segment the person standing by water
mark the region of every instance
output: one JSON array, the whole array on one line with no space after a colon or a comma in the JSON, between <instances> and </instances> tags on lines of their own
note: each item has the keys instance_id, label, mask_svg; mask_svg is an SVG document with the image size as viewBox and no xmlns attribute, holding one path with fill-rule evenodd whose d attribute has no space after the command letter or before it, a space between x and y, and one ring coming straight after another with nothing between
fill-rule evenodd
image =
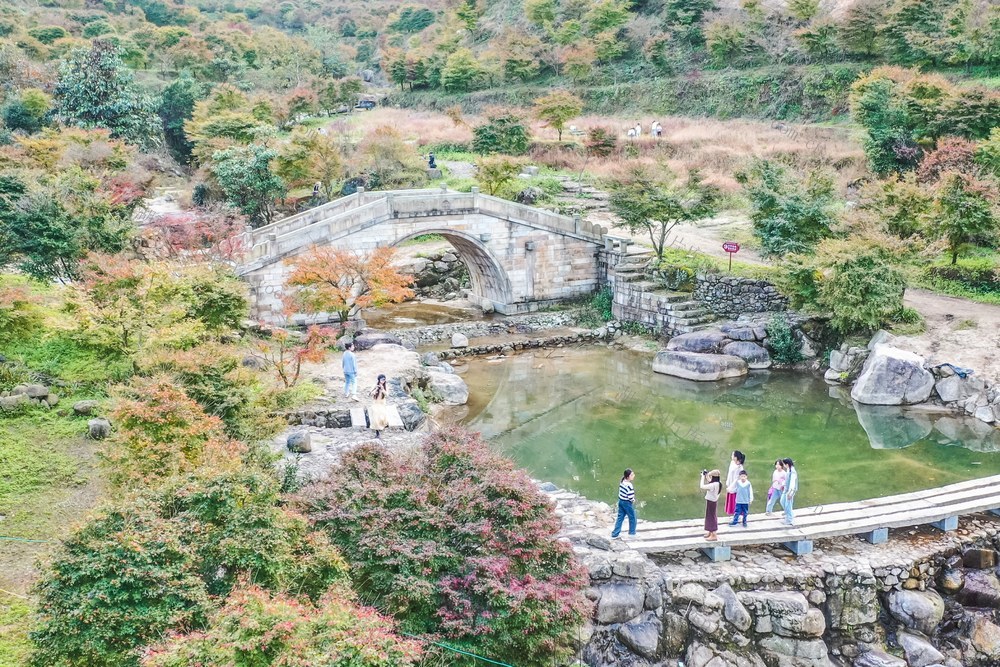
<instances>
[{"instance_id":1,"label":"person standing by water","mask_svg":"<svg viewBox=\"0 0 1000 667\"><path fill-rule=\"evenodd\" d=\"M636 525L637 521L634 506L635 494L632 482L635 476L633 469L627 468L624 472L619 485L618 502L618 513L616 522L611 535L611 539L621 539L620 535L623 522L627 515L629 524L629 536L633 538L636 534Z\"/></svg>"},{"instance_id":2,"label":"person standing by water","mask_svg":"<svg viewBox=\"0 0 1000 667\"><path fill-rule=\"evenodd\" d=\"M783 459L779 459L775 461L774 468L772 475L772 483L768 491L765 514L769 515L772 513L775 503L779 501L783 491L787 474L785 468Z\"/></svg>"},{"instance_id":3,"label":"person standing by water","mask_svg":"<svg viewBox=\"0 0 1000 667\"><path fill-rule=\"evenodd\" d=\"M385 374L379 374L377 380L377 385L371 393L373 400L373 404L368 408L369 426L375 432L375 437L381 440L380 432L388 427L388 410L386 402L387 394L387 380Z\"/></svg>"},{"instance_id":4,"label":"person standing by water","mask_svg":"<svg viewBox=\"0 0 1000 667\"><path fill-rule=\"evenodd\" d=\"M754 498L752 485L748 479L748 475L745 469L741 469L738 478L736 485L736 509L733 516L733 520L730 525L734 526L742 520L742 527L747 528L747 519L749 511L749 507Z\"/></svg>"},{"instance_id":5,"label":"person standing by water","mask_svg":"<svg viewBox=\"0 0 1000 667\"><path fill-rule=\"evenodd\" d=\"M743 467L745 460L745 456L740 450L734 450L732 454L726 480L726 486L727 494L725 502L725 515L734 515L736 506L736 485L739 476L739 472Z\"/></svg>"},{"instance_id":6,"label":"person standing by water","mask_svg":"<svg viewBox=\"0 0 1000 667\"><path fill-rule=\"evenodd\" d=\"M794 515L793 510L794 498L798 490L798 476L797 471L791 458L784 458L783 462L787 472L784 489L780 501L784 510L784 523L788 525L794 525Z\"/></svg>"},{"instance_id":7,"label":"person standing by water","mask_svg":"<svg viewBox=\"0 0 1000 667\"><path fill-rule=\"evenodd\" d=\"M706 532L705 539L709 541L717 541L718 519L717 515L718 507L718 500L722 491L721 474L719 470L715 470L709 471L703 470L699 484L700 489L705 490L706 510L704 528Z\"/></svg>"},{"instance_id":8,"label":"person standing by water","mask_svg":"<svg viewBox=\"0 0 1000 667\"><path fill-rule=\"evenodd\" d=\"M344 398L350 398L355 401L358 401L357 394L357 364L354 352L354 345L352 341L345 344L345 351L342 358L342 366L345 378L344 393Z\"/></svg>"}]
</instances>

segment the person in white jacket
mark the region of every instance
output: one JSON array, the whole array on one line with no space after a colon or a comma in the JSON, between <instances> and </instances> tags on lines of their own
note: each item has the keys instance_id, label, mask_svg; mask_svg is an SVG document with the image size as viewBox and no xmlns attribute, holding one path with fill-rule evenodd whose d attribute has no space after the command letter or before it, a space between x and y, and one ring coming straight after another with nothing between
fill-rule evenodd
<instances>
[{"instance_id":1,"label":"person in white jacket","mask_svg":"<svg viewBox=\"0 0 1000 667\"><path fill-rule=\"evenodd\" d=\"M794 499L797 493L799 487L797 470L791 458L785 458L784 463L787 473L784 490L783 490L780 501L784 510L784 523L788 525L794 525L794 516L793 509Z\"/></svg>"}]
</instances>

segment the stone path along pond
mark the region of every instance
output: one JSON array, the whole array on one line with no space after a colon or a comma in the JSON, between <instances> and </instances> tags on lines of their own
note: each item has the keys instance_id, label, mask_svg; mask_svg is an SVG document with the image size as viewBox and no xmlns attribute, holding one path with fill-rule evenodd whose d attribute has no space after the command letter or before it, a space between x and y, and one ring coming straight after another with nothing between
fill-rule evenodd
<instances>
[{"instance_id":1,"label":"stone path along pond","mask_svg":"<svg viewBox=\"0 0 1000 667\"><path fill-rule=\"evenodd\" d=\"M735 381L701 383L652 374L649 356L600 346L537 350L497 360L474 359L458 369L471 389L468 412L461 422L483 434L535 477L613 505L622 469L635 468L639 519L666 520L696 517L704 511L704 500L695 483L702 468L727 468L731 450L744 450L756 500L750 511L763 511L775 458L791 456L800 469L801 490L796 505L800 507L902 493L1000 473L1000 432L975 420L944 413L853 405L847 392L804 373L761 371Z\"/></svg>"}]
</instances>

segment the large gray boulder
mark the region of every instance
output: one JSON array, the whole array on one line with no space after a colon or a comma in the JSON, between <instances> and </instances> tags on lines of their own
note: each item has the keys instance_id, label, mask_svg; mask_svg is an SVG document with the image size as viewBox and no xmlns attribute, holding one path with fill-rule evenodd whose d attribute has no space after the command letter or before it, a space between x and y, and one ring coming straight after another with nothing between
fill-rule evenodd
<instances>
[{"instance_id":1,"label":"large gray boulder","mask_svg":"<svg viewBox=\"0 0 1000 667\"><path fill-rule=\"evenodd\" d=\"M835 667L829 657L826 644L820 639L797 639L775 635L770 635L761 639L758 644L765 662L776 667Z\"/></svg>"},{"instance_id":2,"label":"large gray boulder","mask_svg":"<svg viewBox=\"0 0 1000 667\"><path fill-rule=\"evenodd\" d=\"M426 367L427 386L434 398L445 405L463 405L467 403L469 396L469 390L467 385L460 375L448 372L437 367Z\"/></svg>"},{"instance_id":3,"label":"large gray boulder","mask_svg":"<svg viewBox=\"0 0 1000 667\"><path fill-rule=\"evenodd\" d=\"M905 660L876 649L859 654L853 663L853 667L907 667Z\"/></svg>"},{"instance_id":4,"label":"large gray boulder","mask_svg":"<svg viewBox=\"0 0 1000 667\"><path fill-rule=\"evenodd\" d=\"M736 594L727 582L713 591L724 601L723 614L726 620L740 631L744 632L748 631L752 623L752 618L750 614L744 606L739 600Z\"/></svg>"},{"instance_id":5,"label":"large gray boulder","mask_svg":"<svg viewBox=\"0 0 1000 667\"><path fill-rule=\"evenodd\" d=\"M902 408L882 405L867 405L856 403L854 405L859 422L867 434L872 449L895 449L904 448L928 436L933 430L933 424L928 416L923 414L904 413Z\"/></svg>"},{"instance_id":6,"label":"large gray boulder","mask_svg":"<svg viewBox=\"0 0 1000 667\"><path fill-rule=\"evenodd\" d=\"M886 345L877 345L864 364L864 368L853 388L851 394L852 398L859 403L873 405L895 405L921 403L928 398L934 386L934 376L924 368L924 359L918 355Z\"/></svg>"},{"instance_id":7,"label":"large gray boulder","mask_svg":"<svg viewBox=\"0 0 1000 667\"><path fill-rule=\"evenodd\" d=\"M935 390L941 400L945 403L959 401L964 401L970 397L976 391L967 383L966 379L957 375L953 375L939 380L935 383Z\"/></svg>"},{"instance_id":8,"label":"large gray boulder","mask_svg":"<svg viewBox=\"0 0 1000 667\"><path fill-rule=\"evenodd\" d=\"M287 449L293 453L307 453L312 451L312 443L311 434L307 431L298 431L288 435L286 442Z\"/></svg>"},{"instance_id":9,"label":"large gray boulder","mask_svg":"<svg viewBox=\"0 0 1000 667\"><path fill-rule=\"evenodd\" d=\"M106 418L96 418L88 421L88 436L92 439L97 440L101 440L111 435L111 424Z\"/></svg>"},{"instance_id":10,"label":"large gray boulder","mask_svg":"<svg viewBox=\"0 0 1000 667\"><path fill-rule=\"evenodd\" d=\"M92 414L97 409L99 404L97 400L82 400L74 403L72 407L74 413L77 415L87 416Z\"/></svg>"},{"instance_id":11,"label":"large gray boulder","mask_svg":"<svg viewBox=\"0 0 1000 667\"><path fill-rule=\"evenodd\" d=\"M957 601L964 606L984 608L1000 609L1000 581L993 572L985 570L970 570L965 572L965 584L956 596Z\"/></svg>"},{"instance_id":12,"label":"large gray boulder","mask_svg":"<svg viewBox=\"0 0 1000 667\"><path fill-rule=\"evenodd\" d=\"M903 649L907 664L911 667L926 667L930 665L941 664L944 660L944 656L925 638L919 635L904 631L898 633L897 638Z\"/></svg>"},{"instance_id":13,"label":"large gray boulder","mask_svg":"<svg viewBox=\"0 0 1000 667\"><path fill-rule=\"evenodd\" d=\"M642 612L645 594L642 588L637 585L616 583L602 586L598 589L600 595L595 614L595 620L600 624L622 623L636 617Z\"/></svg>"},{"instance_id":14,"label":"large gray boulder","mask_svg":"<svg viewBox=\"0 0 1000 667\"><path fill-rule=\"evenodd\" d=\"M993 623L989 614L979 613L971 613L971 629L969 636L971 642L976 651L990 659L993 665L1000 656L1000 627Z\"/></svg>"},{"instance_id":15,"label":"large gray boulder","mask_svg":"<svg viewBox=\"0 0 1000 667\"><path fill-rule=\"evenodd\" d=\"M726 355L736 356L746 361L749 369L753 370L766 369L771 367L772 363L771 357L765 348L755 342L745 341L736 341L725 345L722 349L722 353Z\"/></svg>"},{"instance_id":16,"label":"large gray boulder","mask_svg":"<svg viewBox=\"0 0 1000 667\"><path fill-rule=\"evenodd\" d=\"M682 334L671 338L667 344L666 349L686 352L719 354L726 344L730 343L731 339L723 332L716 330L705 330Z\"/></svg>"},{"instance_id":17,"label":"large gray boulder","mask_svg":"<svg viewBox=\"0 0 1000 667\"><path fill-rule=\"evenodd\" d=\"M357 335L353 340L356 350L367 350L379 344L390 344L401 345L403 341L397 336L384 332L380 332L372 330L364 330L361 334Z\"/></svg>"},{"instance_id":18,"label":"large gray boulder","mask_svg":"<svg viewBox=\"0 0 1000 667\"><path fill-rule=\"evenodd\" d=\"M944 614L945 608L944 601L938 593L932 590L921 591L915 590L899 590L890 592L888 596L888 608L891 615L908 629L917 631L928 636L933 635Z\"/></svg>"},{"instance_id":19,"label":"large gray boulder","mask_svg":"<svg viewBox=\"0 0 1000 667\"><path fill-rule=\"evenodd\" d=\"M744 360L734 356L717 354L703 354L672 350L658 352L652 363L652 368L655 372L697 381L713 381L728 378L744 376L748 373L749 367Z\"/></svg>"},{"instance_id":20,"label":"large gray boulder","mask_svg":"<svg viewBox=\"0 0 1000 667\"><path fill-rule=\"evenodd\" d=\"M412 399L406 399L396 405L399 414L404 426L405 430L410 431L416 430L426 419L426 415L421 409L416 400Z\"/></svg>"},{"instance_id":21,"label":"large gray boulder","mask_svg":"<svg viewBox=\"0 0 1000 667\"><path fill-rule=\"evenodd\" d=\"M618 627L618 638L626 646L639 655L649 660L653 660L657 657L662 624L656 617L651 615L649 619L634 623L624 623Z\"/></svg>"},{"instance_id":22,"label":"large gray boulder","mask_svg":"<svg viewBox=\"0 0 1000 667\"><path fill-rule=\"evenodd\" d=\"M14 395L0 397L0 412L4 411L11 412L18 410L21 406L29 401L28 397L24 394L12 394Z\"/></svg>"},{"instance_id":23,"label":"large gray boulder","mask_svg":"<svg viewBox=\"0 0 1000 667\"><path fill-rule=\"evenodd\" d=\"M469 346L469 340L467 336L458 332L452 333L451 342L451 348L465 348Z\"/></svg>"}]
</instances>

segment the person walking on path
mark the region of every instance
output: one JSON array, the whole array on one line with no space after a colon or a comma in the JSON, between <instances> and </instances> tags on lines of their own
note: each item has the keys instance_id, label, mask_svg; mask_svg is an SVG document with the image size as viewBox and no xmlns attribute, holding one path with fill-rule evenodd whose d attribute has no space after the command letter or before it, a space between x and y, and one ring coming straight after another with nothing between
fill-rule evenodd
<instances>
[{"instance_id":1,"label":"person walking on path","mask_svg":"<svg viewBox=\"0 0 1000 667\"><path fill-rule=\"evenodd\" d=\"M726 486L727 494L725 502L725 515L733 515L735 511L736 499L736 483L738 479L739 472L743 467L745 460L745 456L740 450L735 450L732 454L726 480Z\"/></svg>"},{"instance_id":2,"label":"person walking on path","mask_svg":"<svg viewBox=\"0 0 1000 667\"><path fill-rule=\"evenodd\" d=\"M345 351L342 358L342 365L345 379L344 392L344 398L350 398L355 401L359 400L357 396L357 364L354 352L354 346L353 342L348 342L345 346Z\"/></svg>"},{"instance_id":3,"label":"person walking on path","mask_svg":"<svg viewBox=\"0 0 1000 667\"><path fill-rule=\"evenodd\" d=\"M784 523L788 525L794 525L794 515L793 510L794 498L798 490L798 476L797 471L791 458L785 458L783 462L787 471L787 475L783 492L780 501L784 510Z\"/></svg>"},{"instance_id":4,"label":"person walking on path","mask_svg":"<svg viewBox=\"0 0 1000 667\"><path fill-rule=\"evenodd\" d=\"M779 500L784 488L787 474L784 465L783 459L779 459L775 461L774 470L772 473L772 483L768 490L765 515L771 515L775 504Z\"/></svg>"},{"instance_id":5,"label":"person walking on path","mask_svg":"<svg viewBox=\"0 0 1000 667\"><path fill-rule=\"evenodd\" d=\"M738 479L736 485L736 507L731 526L735 526L742 518L742 527L747 528L747 519L749 511L749 507L754 498L752 485L748 479L748 475L745 469L739 471Z\"/></svg>"},{"instance_id":6,"label":"person walking on path","mask_svg":"<svg viewBox=\"0 0 1000 667\"><path fill-rule=\"evenodd\" d=\"M703 470L699 484L700 488L705 491L706 509L704 528L706 532L705 539L709 541L715 541L718 539L716 534L718 529L718 501L722 491L721 474L719 470L715 470L709 471Z\"/></svg>"},{"instance_id":7,"label":"person walking on path","mask_svg":"<svg viewBox=\"0 0 1000 667\"><path fill-rule=\"evenodd\" d=\"M611 539L621 539L620 535L623 523L626 516L628 517L629 525L629 536L633 538L636 534L636 516L634 508L635 491L632 482L636 474L630 469L625 469L619 485L618 500L618 513L616 522L611 535Z\"/></svg>"},{"instance_id":8,"label":"person walking on path","mask_svg":"<svg viewBox=\"0 0 1000 667\"><path fill-rule=\"evenodd\" d=\"M387 393L387 382L385 374L380 374L377 379L377 383L371 394L374 403L368 408L369 426L375 433L375 438L380 439L380 432L388 427L388 408L386 403Z\"/></svg>"}]
</instances>

